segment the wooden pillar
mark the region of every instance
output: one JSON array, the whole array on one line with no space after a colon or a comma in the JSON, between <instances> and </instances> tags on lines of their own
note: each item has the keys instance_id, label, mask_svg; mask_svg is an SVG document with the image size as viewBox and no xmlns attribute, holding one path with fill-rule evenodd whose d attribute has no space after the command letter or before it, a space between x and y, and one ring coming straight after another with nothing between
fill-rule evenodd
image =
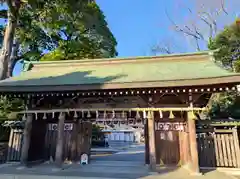
<instances>
[{"instance_id":1,"label":"wooden pillar","mask_svg":"<svg viewBox=\"0 0 240 179\"><path fill-rule=\"evenodd\" d=\"M184 154L184 164L188 164L190 160L190 149L189 145L190 147L189 140L189 136L187 131L186 131L183 133L184 137L183 142L184 140L183 144L184 148L183 154L184 152L183 156Z\"/></svg>"},{"instance_id":2,"label":"wooden pillar","mask_svg":"<svg viewBox=\"0 0 240 179\"><path fill-rule=\"evenodd\" d=\"M11 128L9 139L8 146L8 150L7 161L11 161L12 157L12 153L13 151L12 147L13 147L14 134L14 130L15 129Z\"/></svg>"},{"instance_id":3,"label":"wooden pillar","mask_svg":"<svg viewBox=\"0 0 240 179\"><path fill-rule=\"evenodd\" d=\"M144 125L144 130L145 144L145 164L149 164L150 163L149 158L149 143L148 136L149 138L148 129L148 120L146 119L144 119L145 124Z\"/></svg>"},{"instance_id":4,"label":"wooden pillar","mask_svg":"<svg viewBox=\"0 0 240 179\"><path fill-rule=\"evenodd\" d=\"M78 120L77 127L77 147L76 151L77 149L76 153L77 153L76 159L79 161L80 161L82 152L83 138L83 131L84 127L83 129L83 124L82 120Z\"/></svg>"},{"instance_id":5,"label":"wooden pillar","mask_svg":"<svg viewBox=\"0 0 240 179\"><path fill-rule=\"evenodd\" d=\"M148 114L148 132L149 148L149 157L150 169L154 171L156 170L156 153L155 136L155 126L154 113L153 111L149 111Z\"/></svg>"},{"instance_id":6,"label":"wooden pillar","mask_svg":"<svg viewBox=\"0 0 240 179\"><path fill-rule=\"evenodd\" d=\"M56 145L55 158L55 162L58 167L61 167L62 165L63 148L64 142L64 125L65 117L65 113L60 113L59 117L58 126L57 138Z\"/></svg>"},{"instance_id":7,"label":"wooden pillar","mask_svg":"<svg viewBox=\"0 0 240 179\"><path fill-rule=\"evenodd\" d=\"M200 174L199 163L198 156L198 152L196 136L196 130L195 121L195 117L192 111L189 111L187 116L188 126L189 137L190 157L190 166L192 171L196 174Z\"/></svg>"},{"instance_id":8,"label":"wooden pillar","mask_svg":"<svg viewBox=\"0 0 240 179\"><path fill-rule=\"evenodd\" d=\"M28 156L30 144L31 136L32 122L33 118L33 114L26 114L26 119L24 127L23 136L23 141L21 155L21 163L26 165L28 160Z\"/></svg>"},{"instance_id":9,"label":"wooden pillar","mask_svg":"<svg viewBox=\"0 0 240 179\"><path fill-rule=\"evenodd\" d=\"M240 155L240 150L239 141L237 128L235 128L237 127L233 128L233 136L234 146L232 147L235 147L237 164L237 167L240 168L240 157L239 153Z\"/></svg>"},{"instance_id":10,"label":"wooden pillar","mask_svg":"<svg viewBox=\"0 0 240 179\"><path fill-rule=\"evenodd\" d=\"M71 156L70 156L72 161L75 161L77 158L76 159L77 155L77 121L74 121L73 124L73 128L71 138Z\"/></svg>"}]
</instances>

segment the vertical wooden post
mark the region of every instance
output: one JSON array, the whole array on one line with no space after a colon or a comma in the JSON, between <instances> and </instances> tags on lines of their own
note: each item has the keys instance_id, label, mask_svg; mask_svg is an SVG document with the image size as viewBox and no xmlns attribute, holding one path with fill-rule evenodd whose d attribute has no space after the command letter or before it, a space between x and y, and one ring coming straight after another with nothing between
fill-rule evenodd
<instances>
[{"instance_id":1,"label":"vertical wooden post","mask_svg":"<svg viewBox=\"0 0 240 179\"><path fill-rule=\"evenodd\" d=\"M185 131L184 134L184 162L185 160L184 164L188 164L190 160L190 148L189 145L190 147L189 141L189 137L187 136L189 136L187 131Z\"/></svg>"},{"instance_id":2,"label":"vertical wooden post","mask_svg":"<svg viewBox=\"0 0 240 179\"><path fill-rule=\"evenodd\" d=\"M148 131L149 139L148 137L149 141L149 157L150 165L150 169L154 171L156 170L156 153L155 136L155 124L154 115L153 111L149 111L148 114Z\"/></svg>"},{"instance_id":3,"label":"vertical wooden post","mask_svg":"<svg viewBox=\"0 0 240 179\"><path fill-rule=\"evenodd\" d=\"M144 124L145 122L144 126L144 130L145 144L145 164L150 164L149 153L149 141L148 136L149 138L148 129L148 120L146 119L144 119Z\"/></svg>"},{"instance_id":4,"label":"vertical wooden post","mask_svg":"<svg viewBox=\"0 0 240 179\"><path fill-rule=\"evenodd\" d=\"M26 119L24 127L23 138L23 142L21 154L21 163L26 165L28 160L28 156L30 143L31 137L31 132L32 126L33 114L27 114L26 117Z\"/></svg>"},{"instance_id":5,"label":"vertical wooden post","mask_svg":"<svg viewBox=\"0 0 240 179\"><path fill-rule=\"evenodd\" d=\"M73 124L73 128L71 138L71 160L74 161L76 160L77 152L77 121L74 121Z\"/></svg>"},{"instance_id":6,"label":"vertical wooden post","mask_svg":"<svg viewBox=\"0 0 240 179\"><path fill-rule=\"evenodd\" d=\"M62 165L62 157L63 153L64 137L64 127L65 113L60 113L59 117L58 126L57 137L57 141L55 155L55 162L57 166L57 167L61 167Z\"/></svg>"},{"instance_id":7,"label":"vertical wooden post","mask_svg":"<svg viewBox=\"0 0 240 179\"><path fill-rule=\"evenodd\" d=\"M77 129L77 154L76 158L79 162L81 157L82 152L83 140L83 135L82 137L83 131L83 124L82 120L78 120L77 126L76 131Z\"/></svg>"},{"instance_id":8,"label":"vertical wooden post","mask_svg":"<svg viewBox=\"0 0 240 179\"><path fill-rule=\"evenodd\" d=\"M237 128L233 128L233 140L235 148L236 156L236 158L237 162L236 160L237 166L239 169L240 167L240 154L239 156L240 152L239 141L238 137Z\"/></svg>"},{"instance_id":9,"label":"vertical wooden post","mask_svg":"<svg viewBox=\"0 0 240 179\"><path fill-rule=\"evenodd\" d=\"M12 152L13 152L12 148L13 144L14 133L14 129L11 128L9 139L8 146L8 150L7 161L11 161L12 157Z\"/></svg>"},{"instance_id":10,"label":"vertical wooden post","mask_svg":"<svg viewBox=\"0 0 240 179\"><path fill-rule=\"evenodd\" d=\"M191 161L191 168L195 174L200 174L199 163L198 156L198 152L196 136L196 132L195 119L194 119L195 117L192 111L189 111L187 116L188 124L189 140L190 149Z\"/></svg>"}]
</instances>

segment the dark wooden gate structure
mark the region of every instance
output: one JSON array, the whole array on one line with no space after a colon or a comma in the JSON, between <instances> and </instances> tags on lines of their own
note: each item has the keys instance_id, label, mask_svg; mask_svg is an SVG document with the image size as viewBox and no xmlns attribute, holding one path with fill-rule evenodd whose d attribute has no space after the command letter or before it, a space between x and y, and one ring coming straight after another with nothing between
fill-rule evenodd
<instances>
[{"instance_id":1,"label":"dark wooden gate structure","mask_svg":"<svg viewBox=\"0 0 240 179\"><path fill-rule=\"evenodd\" d=\"M219 127L219 122L217 125L214 121L210 124L209 121L207 126L205 121L199 121L197 125L197 137L199 157L199 163L200 167L224 167L239 168L240 166L240 154L239 139L237 130L237 126L231 125L228 124L231 122L223 122ZM200 125L202 124L200 123L204 124L206 125Z\"/></svg>"},{"instance_id":2,"label":"dark wooden gate structure","mask_svg":"<svg viewBox=\"0 0 240 179\"><path fill-rule=\"evenodd\" d=\"M185 120L183 119L178 120L178 119L171 120L171 119L164 119L162 120L157 120L155 123L155 131L156 139L155 137L156 145L156 160L157 164L167 166L179 166L185 164L188 160L188 141L187 126Z\"/></svg>"},{"instance_id":3,"label":"dark wooden gate structure","mask_svg":"<svg viewBox=\"0 0 240 179\"><path fill-rule=\"evenodd\" d=\"M136 117L148 120L147 138L148 146L146 147L151 169L156 170L156 164L176 165L188 163L191 170L199 174L199 154L207 155L205 144L201 144L198 150L195 123L197 118L195 114L205 110L209 99L213 93L235 90L240 81L240 75L231 73L222 69L214 63L214 51L189 54L180 54L167 56L118 59L81 60L50 62L30 62L29 69L24 75L0 81L0 94L12 98L19 98L26 102L26 109L17 113L25 119L25 124L21 157L21 162L25 164L38 158L55 156L55 165L61 168L64 158L69 158L69 147L73 156L77 153L78 157L80 153L77 142L81 141L85 147L85 141L78 130L74 130L74 126L78 129L82 128L74 124L72 133L64 131L64 124L70 120L74 123L75 120L80 121L96 119L102 114L104 119L115 118L117 113L121 113L123 119L132 118L132 112L136 113ZM221 146L217 154L226 157L228 152L226 146L224 151L224 143L228 147L233 137L236 147L236 133L223 137L220 132L216 137L216 146ZM58 123L58 132L46 130L46 123ZM178 121L179 116L177 113L186 113L182 121ZM201 133L206 133L201 131L198 135L199 144L202 140ZM219 159L219 166L231 164L222 163ZM229 138L229 144L221 142ZM158 113L161 121L153 115ZM43 154L45 144L48 150ZM72 138L78 139L69 144ZM234 150L239 153L239 147ZM168 116L160 115L165 112ZM44 131L48 133L46 138ZM201 157L200 163L204 163ZM51 142L56 140L56 144ZM145 73L141 74L144 69ZM47 145L44 141L48 141Z\"/></svg>"},{"instance_id":4,"label":"dark wooden gate structure","mask_svg":"<svg viewBox=\"0 0 240 179\"><path fill-rule=\"evenodd\" d=\"M47 123L42 120L35 120L33 126L34 131L31 136L31 143L30 147L31 151L29 153L29 161L35 161L44 160L55 159L55 155L57 136L57 123ZM74 153L80 152L80 154L85 153L89 154L90 149L91 145L91 130L92 124L88 122L81 122L78 126L78 124L66 121L64 128L64 139L63 160L77 160L76 155L73 156ZM12 128L10 134L8 146L7 151L3 155L6 159L3 160L11 162L16 161L20 161L22 149L23 139L23 129L19 128L18 129ZM76 134L76 129L77 124L80 132ZM76 135L78 135L78 139L76 142Z\"/></svg>"},{"instance_id":5,"label":"dark wooden gate structure","mask_svg":"<svg viewBox=\"0 0 240 179\"><path fill-rule=\"evenodd\" d=\"M81 156L82 153L86 153L90 156L91 138L92 124L89 122L82 122L78 124L75 120L75 123L66 121L64 125L64 131L63 160L77 160L80 158L76 158L76 153L79 152ZM47 125L47 129L45 139L45 147L44 151L45 155L44 157L46 160L51 159L55 160L55 152L56 148L57 134L58 124L56 123L48 123Z\"/></svg>"},{"instance_id":6,"label":"dark wooden gate structure","mask_svg":"<svg viewBox=\"0 0 240 179\"><path fill-rule=\"evenodd\" d=\"M156 149L156 154L157 164L164 165L178 165L178 163L180 162L180 158L179 139L179 135L177 131L156 131L156 144L157 142Z\"/></svg>"}]
</instances>

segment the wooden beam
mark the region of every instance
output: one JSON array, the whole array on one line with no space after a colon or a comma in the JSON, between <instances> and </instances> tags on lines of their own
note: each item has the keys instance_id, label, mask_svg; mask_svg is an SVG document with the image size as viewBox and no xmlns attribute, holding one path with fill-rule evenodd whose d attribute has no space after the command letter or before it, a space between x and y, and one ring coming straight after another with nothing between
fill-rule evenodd
<instances>
[{"instance_id":1,"label":"wooden beam","mask_svg":"<svg viewBox=\"0 0 240 179\"><path fill-rule=\"evenodd\" d=\"M194 112L188 112L187 119L188 124L189 140L191 160L191 164L190 166L192 171L196 174L200 174L199 163L198 156L198 152L196 136L196 130L195 121L195 117L193 113Z\"/></svg>"},{"instance_id":2,"label":"wooden beam","mask_svg":"<svg viewBox=\"0 0 240 179\"><path fill-rule=\"evenodd\" d=\"M153 111L149 111L151 112L148 112L148 134L149 138L148 136L149 144L149 157L150 169L153 171L157 170L156 169L156 152L155 135L155 126L154 122L155 123Z\"/></svg>"},{"instance_id":3,"label":"wooden beam","mask_svg":"<svg viewBox=\"0 0 240 179\"><path fill-rule=\"evenodd\" d=\"M57 141L55 155L55 162L57 166L57 167L61 167L62 165L63 150L64 140L64 125L65 117L65 113L60 113L59 118L58 124Z\"/></svg>"},{"instance_id":4,"label":"wooden beam","mask_svg":"<svg viewBox=\"0 0 240 179\"><path fill-rule=\"evenodd\" d=\"M28 158L29 149L30 145L31 135L32 126L33 114L27 114L26 117L25 125L24 127L23 138L23 142L21 154L21 163L25 165L27 164Z\"/></svg>"},{"instance_id":5,"label":"wooden beam","mask_svg":"<svg viewBox=\"0 0 240 179\"><path fill-rule=\"evenodd\" d=\"M185 107L171 108L164 107L160 108L69 108L59 109L55 109L47 110L49 109L43 110L29 110L17 112L15 112L19 114L34 113L45 113L62 112L79 111L94 111L92 112L99 111L114 111L112 110L119 111L130 111L128 110L135 111L160 111L158 110L165 111L194 111L192 110L200 111L204 111L207 109L205 108L201 108Z\"/></svg>"}]
</instances>

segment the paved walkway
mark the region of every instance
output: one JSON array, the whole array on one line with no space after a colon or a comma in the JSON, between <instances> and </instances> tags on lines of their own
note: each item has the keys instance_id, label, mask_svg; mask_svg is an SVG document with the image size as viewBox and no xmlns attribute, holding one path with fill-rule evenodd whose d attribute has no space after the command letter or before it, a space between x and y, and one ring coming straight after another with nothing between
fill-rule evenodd
<instances>
[{"instance_id":1,"label":"paved walkway","mask_svg":"<svg viewBox=\"0 0 240 179\"><path fill-rule=\"evenodd\" d=\"M144 146L133 146L128 149L108 156L97 156L92 158L91 164L83 166L76 164L67 164L60 170L55 168L54 165L45 163L43 164L28 168L23 167L18 164L10 165L2 165L0 168L0 179L65 179L83 179L81 178L90 179L154 179L195 179L193 178L202 179L226 179L231 178L226 175L217 171L208 172L201 176L190 176L186 169L181 168L169 170L164 169L159 173L151 173L145 165L144 167Z\"/></svg>"},{"instance_id":2,"label":"paved walkway","mask_svg":"<svg viewBox=\"0 0 240 179\"><path fill-rule=\"evenodd\" d=\"M136 164L128 162L127 167L125 162L123 167L120 162L118 164L110 162L105 164L104 166L102 162L96 163L86 166L79 167L78 165L71 165L70 167L63 170L57 170L51 165L42 165L31 168L24 168L16 166L4 168L4 170L0 170L0 179L83 179L81 178L90 179L149 179L232 179L225 174L215 171L209 172L202 176L191 176L185 169L181 168L175 170L169 171L163 171L158 174L153 174L149 172L146 167L142 166L137 166Z\"/></svg>"},{"instance_id":3,"label":"paved walkway","mask_svg":"<svg viewBox=\"0 0 240 179\"><path fill-rule=\"evenodd\" d=\"M128 149L122 150L117 150L119 151L111 155L103 156L96 156L92 157L92 161L124 161L126 162L131 161L137 162L141 165L144 165L145 159L145 149L144 145L132 145L127 148Z\"/></svg>"}]
</instances>

